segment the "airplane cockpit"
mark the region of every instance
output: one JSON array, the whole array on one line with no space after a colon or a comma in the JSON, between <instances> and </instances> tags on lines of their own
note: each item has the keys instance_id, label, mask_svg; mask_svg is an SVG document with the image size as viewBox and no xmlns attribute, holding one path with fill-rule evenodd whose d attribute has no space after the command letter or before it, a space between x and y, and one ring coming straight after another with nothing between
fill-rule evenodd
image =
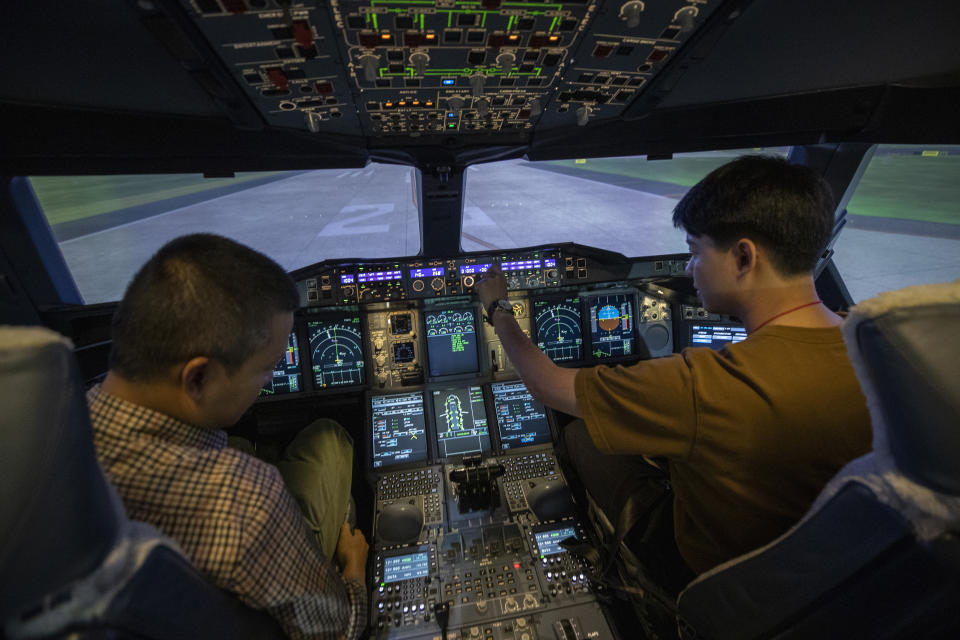
<instances>
[{"instance_id":1,"label":"airplane cockpit","mask_svg":"<svg viewBox=\"0 0 960 640\"><path fill-rule=\"evenodd\" d=\"M185 233L214 230L275 257L295 281L300 301L284 355L253 405L233 430L263 449L280 448L314 418L331 418L342 424L354 441L353 489L359 526L369 542L367 637L457 640L544 640L739 636L677 614L676 595L661 591L638 570L598 574L595 547L615 532L616 514L601 514L565 461L562 432L572 417L543 405L526 387L476 296L477 283L494 266L503 273L519 328L555 363L564 368L629 365L696 347L719 348L748 338L741 320L705 309L686 269L690 254L669 218L673 204L709 170L741 153L772 153L813 169L829 182L837 202L832 238L816 265L816 289L827 308L843 312L880 289L960 278L955 203L946 196L935 211L864 214L861 184L886 159L939 161L939 184L957 183L960 48L955 45L960 7L946 3L713 0L130 0L109 4L31 2L8 7L0 27L4 82L0 83L0 315L3 324L47 326L72 340L82 386L98 383L108 371L111 317L133 273L163 242ZM869 203L908 203L891 179L906 163L877 174ZM810 637L794 611L752 637ZM698 162L692 173L670 163L682 157ZM892 284L877 284L881 268Z\"/></svg>"}]
</instances>

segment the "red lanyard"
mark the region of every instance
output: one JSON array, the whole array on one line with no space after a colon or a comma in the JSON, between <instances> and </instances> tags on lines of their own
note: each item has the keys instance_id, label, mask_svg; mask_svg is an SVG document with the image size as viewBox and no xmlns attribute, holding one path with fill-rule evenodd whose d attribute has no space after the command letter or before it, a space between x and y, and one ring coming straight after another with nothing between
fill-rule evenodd
<instances>
[{"instance_id":1,"label":"red lanyard","mask_svg":"<svg viewBox=\"0 0 960 640\"><path fill-rule=\"evenodd\" d=\"M794 312L807 307L818 304L822 304L822 300L817 300L793 308L775 315L762 323L757 327L753 331L754 333L772 321L783 316Z\"/></svg>"}]
</instances>

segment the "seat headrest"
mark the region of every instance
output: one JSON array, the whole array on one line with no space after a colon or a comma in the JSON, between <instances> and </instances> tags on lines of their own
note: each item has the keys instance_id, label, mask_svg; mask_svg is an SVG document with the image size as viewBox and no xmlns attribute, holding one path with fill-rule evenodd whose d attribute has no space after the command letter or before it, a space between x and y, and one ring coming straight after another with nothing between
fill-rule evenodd
<instances>
[{"instance_id":1,"label":"seat headrest","mask_svg":"<svg viewBox=\"0 0 960 640\"><path fill-rule=\"evenodd\" d=\"M848 352L868 404L874 431L874 450L878 455L891 456L896 467L912 480L939 491L960 495L960 384L960 279L951 283L916 286L881 294L857 305L851 310L843 329Z\"/></svg>"},{"instance_id":2,"label":"seat headrest","mask_svg":"<svg viewBox=\"0 0 960 640\"><path fill-rule=\"evenodd\" d=\"M70 342L57 334L41 327L0 327L0 405L3 424L0 445L0 469L4 469L0 490L0 575L0 619L5 620L44 596L93 570L112 546L124 515L116 509L115 497L96 460L87 406Z\"/></svg>"}]
</instances>

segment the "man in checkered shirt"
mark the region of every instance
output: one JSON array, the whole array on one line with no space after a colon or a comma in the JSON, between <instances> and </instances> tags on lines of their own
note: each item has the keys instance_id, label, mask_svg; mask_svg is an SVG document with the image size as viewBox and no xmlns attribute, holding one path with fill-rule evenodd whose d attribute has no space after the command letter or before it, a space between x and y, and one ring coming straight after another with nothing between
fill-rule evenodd
<instances>
[{"instance_id":1,"label":"man in checkered shirt","mask_svg":"<svg viewBox=\"0 0 960 640\"><path fill-rule=\"evenodd\" d=\"M304 478L304 466L315 469L313 486L293 497L277 468L228 446L225 429L236 423L268 380L286 348L299 298L294 283L281 267L267 257L229 239L207 234L180 237L161 248L134 277L114 318L110 370L103 384L90 389L88 396L98 457L123 498L129 518L150 522L179 543L196 567L218 586L235 593L245 604L271 613L291 638L357 638L364 632L366 604L365 573L368 545L362 534L345 523L349 496L352 444L339 426L327 420L321 429L332 446L314 446L295 474Z\"/></svg>"}]
</instances>

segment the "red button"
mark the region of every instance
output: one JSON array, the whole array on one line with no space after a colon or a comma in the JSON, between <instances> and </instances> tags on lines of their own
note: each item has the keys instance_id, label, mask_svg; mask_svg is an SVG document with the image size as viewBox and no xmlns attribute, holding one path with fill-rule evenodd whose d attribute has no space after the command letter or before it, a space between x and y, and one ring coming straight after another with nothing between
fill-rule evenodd
<instances>
[{"instance_id":1,"label":"red button","mask_svg":"<svg viewBox=\"0 0 960 640\"><path fill-rule=\"evenodd\" d=\"M311 47L313 43L313 34L308 22L301 20L293 21L293 34L295 39L302 47L307 48Z\"/></svg>"}]
</instances>

